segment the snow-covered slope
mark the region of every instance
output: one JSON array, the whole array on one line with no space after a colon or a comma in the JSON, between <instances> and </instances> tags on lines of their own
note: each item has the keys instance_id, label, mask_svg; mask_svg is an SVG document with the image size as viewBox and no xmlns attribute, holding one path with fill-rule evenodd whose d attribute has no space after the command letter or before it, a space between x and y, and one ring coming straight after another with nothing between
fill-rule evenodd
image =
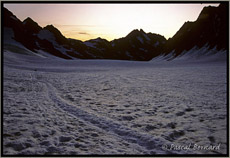
<instances>
[{"instance_id":1,"label":"snow-covered slope","mask_svg":"<svg viewBox=\"0 0 230 158\"><path fill-rule=\"evenodd\" d=\"M45 56L41 55L43 54L37 53L36 53L28 49L19 42L15 41L15 37L14 32L12 29L12 28L5 27L4 30L4 36L3 43L4 51L9 51L14 53L25 54L31 56L36 56L44 58Z\"/></svg>"},{"instance_id":2,"label":"snow-covered slope","mask_svg":"<svg viewBox=\"0 0 230 158\"><path fill-rule=\"evenodd\" d=\"M170 60L177 61L196 62L209 62L214 61L225 62L223 63L227 62L227 54L228 54L227 50L221 49L223 50L217 50L217 48L216 47L212 48L207 44L204 45L204 46L200 48L196 46L195 46L191 49L187 51L185 50L179 55L176 54L175 50L171 51L169 54L165 55L161 55L157 57L152 59L152 61L159 60L159 59L163 60L172 61Z\"/></svg>"}]
</instances>

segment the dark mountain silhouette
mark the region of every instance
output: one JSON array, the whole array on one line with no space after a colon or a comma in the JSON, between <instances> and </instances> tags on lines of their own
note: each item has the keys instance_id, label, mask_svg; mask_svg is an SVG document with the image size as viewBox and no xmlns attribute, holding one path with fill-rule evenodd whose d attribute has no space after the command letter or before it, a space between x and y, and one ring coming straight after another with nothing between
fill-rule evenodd
<instances>
[{"instance_id":1,"label":"dark mountain silhouette","mask_svg":"<svg viewBox=\"0 0 230 158\"><path fill-rule=\"evenodd\" d=\"M29 17L27 18L23 21L23 24L26 32L30 34L37 33L42 30L42 27L41 27L34 21Z\"/></svg>"},{"instance_id":2,"label":"dark mountain silhouette","mask_svg":"<svg viewBox=\"0 0 230 158\"><path fill-rule=\"evenodd\" d=\"M172 58L179 56L182 52L190 50L195 47L198 48L207 47L210 49L215 48L218 50L227 50L228 42L228 3L222 3L217 7L204 7L196 21L192 22L185 22L184 24L173 37L167 40L162 36L158 34L149 33L145 33L142 29L138 30L136 29L132 31L125 37L114 40L110 42L102 38L92 39L84 42L74 39L67 39L54 25L48 25L43 28L30 18L29 17L22 22L6 8L3 8L3 24L4 28L12 29L14 36L11 38L22 44L26 48L36 53L40 53L40 50L61 58L68 59L78 58L81 59L109 59L130 60L147 61L160 55L167 55L171 54ZM8 35L4 30L4 36Z\"/></svg>"},{"instance_id":3,"label":"dark mountain silhouette","mask_svg":"<svg viewBox=\"0 0 230 158\"><path fill-rule=\"evenodd\" d=\"M38 36L39 33L44 30L35 22L30 18L25 19L23 22L22 22L8 10L5 8L3 8L4 20L3 22L4 28L10 28L13 30L14 34L14 35L13 39L18 42L20 43L26 48L34 52L37 52L37 50L42 50L47 52L58 57L64 58L67 59L71 59L71 58L67 56L60 51L54 48L54 47L53 43L45 39L40 39ZM5 34L4 32L4 36L7 36Z\"/></svg>"},{"instance_id":4,"label":"dark mountain silhouette","mask_svg":"<svg viewBox=\"0 0 230 158\"><path fill-rule=\"evenodd\" d=\"M75 58L86 59L109 59L132 60L149 60L156 56L160 54L160 51L163 45L167 40L162 36L150 33L146 34L143 30L134 30L125 37L110 42L104 39L100 38L90 40L83 42L79 40L72 39L68 39L62 35L60 31L52 25L47 25L46 27L42 28L35 22L30 18L26 18L23 22L12 22L12 25L4 25L5 27L14 28L13 31L17 32L16 28L20 27L19 35L14 37L15 40L21 43L27 48L32 51L37 52L37 50L42 50L59 57L67 59ZM4 8L4 10L8 14L4 14L4 19L9 19L12 15L16 21L17 18L11 12Z\"/></svg>"},{"instance_id":5,"label":"dark mountain silhouette","mask_svg":"<svg viewBox=\"0 0 230 158\"><path fill-rule=\"evenodd\" d=\"M146 34L142 29L138 30L134 30L127 35L126 37L114 40L111 42L113 47L113 50L120 53L122 59L131 60L150 60L154 57L159 55L160 54L160 50L162 49L164 44L166 41L166 40L163 36L155 34L150 33Z\"/></svg>"},{"instance_id":6,"label":"dark mountain silhouette","mask_svg":"<svg viewBox=\"0 0 230 158\"><path fill-rule=\"evenodd\" d=\"M222 3L217 7L204 7L199 16L195 22L185 22L184 24L179 30L172 38L168 40L164 48L165 55L173 51L174 49L174 55L177 56L181 54L184 50L189 50L193 48L195 45L198 49L205 46L211 48L209 49L216 47L217 51L222 49L227 50L228 42L228 5Z\"/></svg>"}]
</instances>

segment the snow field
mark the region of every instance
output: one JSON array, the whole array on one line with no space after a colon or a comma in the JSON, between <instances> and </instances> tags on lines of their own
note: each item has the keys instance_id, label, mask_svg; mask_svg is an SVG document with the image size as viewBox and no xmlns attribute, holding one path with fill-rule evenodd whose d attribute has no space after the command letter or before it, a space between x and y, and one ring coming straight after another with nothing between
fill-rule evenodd
<instances>
[{"instance_id":1,"label":"snow field","mask_svg":"<svg viewBox=\"0 0 230 158\"><path fill-rule=\"evenodd\" d=\"M226 71L226 63L217 62L193 63L155 61L147 62L136 62L104 60L81 60L67 61L59 59L40 59L36 57L26 56L8 52L4 52L3 120L3 154L8 155L22 154L26 155L35 154L63 155L114 154L170 154L174 153L183 154L191 153L200 154L226 154L226 118L227 102L226 94L227 90ZM171 144L186 145L190 143L202 145L221 145L218 151L199 150L191 151L168 151L161 148L163 144Z\"/></svg>"}]
</instances>

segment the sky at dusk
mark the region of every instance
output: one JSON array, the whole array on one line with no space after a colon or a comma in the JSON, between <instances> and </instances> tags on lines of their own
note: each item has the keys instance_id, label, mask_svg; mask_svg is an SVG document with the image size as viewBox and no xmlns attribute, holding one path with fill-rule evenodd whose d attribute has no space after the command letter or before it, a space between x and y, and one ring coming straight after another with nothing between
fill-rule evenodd
<instances>
[{"instance_id":1,"label":"sky at dusk","mask_svg":"<svg viewBox=\"0 0 230 158\"><path fill-rule=\"evenodd\" d=\"M60 30L65 37L70 38L78 39L83 41L99 37L104 38L110 41L119 38L124 37L134 29L143 29L146 33L150 32L160 34L168 38L173 36L186 21L195 21L199 15L203 7L211 5L214 6L220 5L216 3L208 4L201 3L191 4L165 4L167 3L159 4L155 3L141 4L126 3L116 4L102 4L98 3L88 4L81 4L77 3L73 4L47 4L49 3L41 4L32 3L34 4L19 3L17 4L10 3L12 4L3 4L8 9L22 21L28 17L30 17L42 27L52 24L53 25Z\"/></svg>"}]
</instances>

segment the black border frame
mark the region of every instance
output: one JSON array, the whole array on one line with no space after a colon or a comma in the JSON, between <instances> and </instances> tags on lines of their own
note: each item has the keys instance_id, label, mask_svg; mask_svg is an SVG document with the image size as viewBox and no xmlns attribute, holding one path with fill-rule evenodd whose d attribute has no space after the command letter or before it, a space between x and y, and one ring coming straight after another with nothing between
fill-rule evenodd
<instances>
[{"instance_id":1,"label":"black border frame","mask_svg":"<svg viewBox=\"0 0 230 158\"><path fill-rule=\"evenodd\" d=\"M227 66L226 70L227 80L227 94L226 92L227 98L227 102L226 100L227 106L227 120L226 118L227 127L226 138L228 139L227 142L227 153L225 154L190 154L182 155L184 154L177 155L179 154L159 155L95 155L42 155L4 155L3 152L3 135L2 137L3 131L3 94L4 88L3 90L4 84L3 86L4 75L3 52L3 48L4 26L4 22L3 5L6 4L18 3L19 4L25 3L42 4L40 3L47 4L55 4L53 3L60 4L88 4L92 3L101 4L160 4L158 3L165 4L163 3L172 4L181 4L214 3L223 3L227 4L227 11L229 14L229 1L135 1L102 1L97 1L99 0L93 1L84 1L80 0L82 1L1 1L1 157L72 157L70 156L79 157L134 157L138 156L145 157L195 157L229 157L229 103L229 51L230 49L227 50L227 57L226 62ZM229 29L228 29L228 33L227 31L228 36L226 36L227 40L227 45L229 49ZM228 13L227 17L228 25L227 23L228 28L229 28L229 15Z\"/></svg>"}]
</instances>

